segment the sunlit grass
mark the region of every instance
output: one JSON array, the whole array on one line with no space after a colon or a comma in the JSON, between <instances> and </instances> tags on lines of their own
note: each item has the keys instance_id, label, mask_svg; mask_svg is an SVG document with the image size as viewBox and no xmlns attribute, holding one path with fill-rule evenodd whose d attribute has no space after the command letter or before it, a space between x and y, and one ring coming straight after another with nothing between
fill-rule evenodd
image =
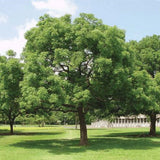
<instances>
[{"instance_id":1,"label":"sunlit grass","mask_svg":"<svg viewBox=\"0 0 160 160\"><path fill-rule=\"evenodd\" d=\"M21 126L15 126L15 135L0 135L0 160L159 160L160 154L160 137L141 137L141 135L147 134L149 129L147 128L134 128L122 129L118 128L112 129L88 129L89 141L89 145L85 147L79 146L79 130L69 129L62 127L64 126L45 127L41 127L29 126L25 127ZM0 126L0 133L9 133L9 126Z\"/></svg>"}]
</instances>

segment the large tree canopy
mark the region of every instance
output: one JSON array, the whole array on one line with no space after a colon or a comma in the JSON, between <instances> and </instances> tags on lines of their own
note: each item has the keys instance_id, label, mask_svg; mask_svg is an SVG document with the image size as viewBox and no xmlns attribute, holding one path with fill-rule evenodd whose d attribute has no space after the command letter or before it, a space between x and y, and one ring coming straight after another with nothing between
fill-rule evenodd
<instances>
[{"instance_id":1,"label":"large tree canopy","mask_svg":"<svg viewBox=\"0 0 160 160\"><path fill-rule=\"evenodd\" d=\"M25 36L27 40L23 55L25 63L24 72L24 80L22 84L22 88L24 100L21 106L26 106L30 109L37 110L37 112L47 112L51 110L67 112L77 112L79 117L80 125L80 145L87 145L87 132L85 118L85 113L94 110L94 108L105 106L112 101L119 101L125 97L120 93L125 93L125 87L127 91L128 76L127 78L126 75L129 71L127 68L129 64L130 54L127 50L125 44L125 35L124 31L119 29L116 27L111 27L103 24L102 21L96 18L91 14L85 14L83 13L72 22L70 16L66 15L60 18L53 18L47 15L41 17L36 27L27 32Z\"/></svg>"}]
</instances>

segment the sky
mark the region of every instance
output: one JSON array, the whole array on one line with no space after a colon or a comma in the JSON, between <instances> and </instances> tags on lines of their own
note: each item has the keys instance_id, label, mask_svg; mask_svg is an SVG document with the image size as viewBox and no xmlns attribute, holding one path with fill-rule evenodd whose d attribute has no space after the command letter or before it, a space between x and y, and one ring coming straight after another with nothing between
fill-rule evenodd
<instances>
[{"instance_id":1,"label":"sky","mask_svg":"<svg viewBox=\"0 0 160 160\"><path fill-rule=\"evenodd\" d=\"M7 50L12 49L17 52L18 58L20 55L25 45L26 41L24 37L25 32L36 25L40 16L44 15L45 13L49 14L54 17L59 17L65 14L71 14L73 19L79 16L79 13L91 13L95 15L95 17L100 19L104 22L102 23L112 26L116 25L121 29L125 30L126 34L126 41L135 40L139 41L140 40L147 35L150 36L154 34L160 34L160 19L159 21L160 13L160 0L0 0L0 54L3 55L5 54Z\"/></svg>"}]
</instances>

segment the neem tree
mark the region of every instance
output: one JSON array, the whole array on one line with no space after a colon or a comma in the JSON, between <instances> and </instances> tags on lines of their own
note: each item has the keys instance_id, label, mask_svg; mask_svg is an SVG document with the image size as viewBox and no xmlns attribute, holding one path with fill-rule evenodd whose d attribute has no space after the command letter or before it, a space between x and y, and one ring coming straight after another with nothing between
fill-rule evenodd
<instances>
[{"instance_id":1,"label":"neem tree","mask_svg":"<svg viewBox=\"0 0 160 160\"><path fill-rule=\"evenodd\" d=\"M137 70L133 75L133 89L135 97L135 101L134 103L136 108L139 113L147 114L150 118L151 123L150 128L150 135L153 135L152 136L156 134L156 114L160 113L160 105L159 101L160 87L159 79L160 65L160 36L156 35L152 35L154 36L147 36L137 43L132 44L133 47L134 45L134 50L136 54L136 62Z\"/></svg>"},{"instance_id":2,"label":"neem tree","mask_svg":"<svg viewBox=\"0 0 160 160\"><path fill-rule=\"evenodd\" d=\"M18 59L16 58L15 57L15 52L11 50L10 49L7 53L8 57L2 56L0 58L0 113L2 113L5 118L6 116L8 120L10 125L10 133L13 134L13 125L16 117L23 112L23 110L20 106L21 94L20 85L19 85L23 78L22 65Z\"/></svg>"},{"instance_id":3,"label":"neem tree","mask_svg":"<svg viewBox=\"0 0 160 160\"><path fill-rule=\"evenodd\" d=\"M22 105L26 106L30 109L36 110L40 112L58 111L67 112L77 112L79 117L80 127L80 144L85 146L88 142L86 124L85 119L85 114L90 111L94 110L95 104L101 104L101 97L104 104L113 99L122 88L123 78L124 80L123 74L127 71L123 69L123 64L127 63L127 60L130 56L125 47L125 35L123 31L115 27L110 27L102 23L102 21L96 18L91 14L86 14L82 13L79 18L76 18L72 24L71 18L68 14L60 18L53 18L47 15L41 17L36 27L27 32L25 36L27 40L23 55L25 63L24 72L25 72L24 79L22 86L24 101ZM100 96L104 93L103 97Z\"/></svg>"}]
</instances>

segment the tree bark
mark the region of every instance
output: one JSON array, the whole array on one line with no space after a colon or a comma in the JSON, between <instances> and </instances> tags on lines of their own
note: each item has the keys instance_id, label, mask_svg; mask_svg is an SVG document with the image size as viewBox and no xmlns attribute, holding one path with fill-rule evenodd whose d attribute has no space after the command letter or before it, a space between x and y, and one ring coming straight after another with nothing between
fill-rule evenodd
<instances>
[{"instance_id":1,"label":"tree bark","mask_svg":"<svg viewBox=\"0 0 160 160\"><path fill-rule=\"evenodd\" d=\"M10 122L10 133L12 136L14 132L13 129L13 124L14 123Z\"/></svg>"},{"instance_id":2,"label":"tree bark","mask_svg":"<svg viewBox=\"0 0 160 160\"><path fill-rule=\"evenodd\" d=\"M85 119L85 113L83 111L83 107L79 107L78 109L78 113L80 126L80 145L84 146L88 144L87 129Z\"/></svg>"},{"instance_id":3,"label":"tree bark","mask_svg":"<svg viewBox=\"0 0 160 160\"><path fill-rule=\"evenodd\" d=\"M157 114L154 113L150 114L150 130L149 135L154 136L156 135L156 115Z\"/></svg>"},{"instance_id":4,"label":"tree bark","mask_svg":"<svg viewBox=\"0 0 160 160\"><path fill-rule=\"evenodd\" d=\"M78 129L78 117L76 113L75 116L75 129Z\"/></svg>"}]
</instances>

